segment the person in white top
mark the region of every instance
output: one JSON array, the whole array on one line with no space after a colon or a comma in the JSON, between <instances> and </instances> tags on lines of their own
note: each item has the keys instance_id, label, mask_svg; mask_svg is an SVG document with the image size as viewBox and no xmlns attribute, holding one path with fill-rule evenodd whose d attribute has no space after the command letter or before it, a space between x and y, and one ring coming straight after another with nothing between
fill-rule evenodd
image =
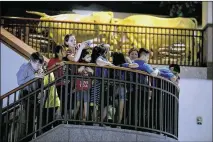
<instances>
[{"instance_id":1,"label":"person in white top","mask_svg":"<svg viewBox=\"0 0 213 142\"><path fill-rule=\"evenodd\" d=\"M76 39L74 35L70 34L69 34L65 36L64 41L64 46L68 48L67 53L67 55L66 56L69 61L78 62L80 58L83 48L84 49L88 47L90 47L91 43L92 45L92 40L85 41L79 44L76 43Z\"/></svg>"}]
</instances>

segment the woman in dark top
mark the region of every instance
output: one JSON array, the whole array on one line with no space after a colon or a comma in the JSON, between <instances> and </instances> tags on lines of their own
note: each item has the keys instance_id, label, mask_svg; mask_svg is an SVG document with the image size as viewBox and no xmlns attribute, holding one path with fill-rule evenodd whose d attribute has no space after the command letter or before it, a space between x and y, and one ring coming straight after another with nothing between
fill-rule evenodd
<instances>
[{"instance_id":1,"label":"woman in dark top","mask_svg":"<svg viewBox=\"0 0 213 142\"><path fill-rule=\"evenodd\" d=\"M97 120L97 109L100 105L101 104L100 99L100 97L104 97L104 94L101 94L102 90L101 89L101 80L99 79L95 79L97 80L94 80L92 85L90 99L90 106L94 108L92 108L93 114L93 120ZM102 44L93 48L91 58L91 63L94 63L98 65L96 66L101 66L101 67L105 66L109 66L113 64L111 63L110 63L106 57L107 54L109 50L109 48L106 44ZM103 73L104 73L103 75L104 77L108 77L108 69L104 68L97 67L95 70L95 76L97 77L101 77L102 75L102 69L104 70ZM102 118L104 119L106 115L106 110L107 112L106 106L104 109Z\"/></svg>"},{"instance_id":2,"label":"woman in dark top","mask_svg":"<svg viewBox=\"0 0 213 142\"><path fill-rule=\"evenodd\" d=\"M48 67L47 65L48 70L50 70L57 66L61 66L60 68L55 71L54 72L55 79L59 78L63 76L64 76L66 66L65 65L64 67L65 63L64 61L68 61L69 60L65 57L66 55L66 51L62 46L58 45L55 47L54 54L55 52L55 57L50 59L48 63ZM62 117L64 115L65 101L65 87L66 83L63 78L61 79L60 80L56 82L56 85L57 91L59 95L61 103L61 113ZM70 101L69 96L67 93L67 109L69 109L69 99ZM70 88L69 86L68 93L70 92Z\"/></svg>"}]
</instances>

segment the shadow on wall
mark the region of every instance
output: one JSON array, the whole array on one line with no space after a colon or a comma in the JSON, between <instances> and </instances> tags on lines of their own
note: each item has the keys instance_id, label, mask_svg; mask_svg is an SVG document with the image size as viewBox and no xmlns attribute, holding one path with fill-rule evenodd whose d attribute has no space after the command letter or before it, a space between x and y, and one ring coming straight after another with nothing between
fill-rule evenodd
<instances>
[{"instance_id":1,"label":"shadow on wall","mask_svg":"<svg viewBox=\"0 0 213 142\"><path fill-rule=\"evenodd\" d=\"M18 71L18 70L22 64L27 62L27 60L15 52L5 45L6 44L1 43L1 95L3 95L8 92L17 87L18 87L17 81L16 74ZM9 103L12 103L14 99L12 95ZM7 102L6 98L3 102L3 106L5 106ZM18 95L17 96L18 98Z\"/></svg>"},{"instance_id":2,"label":"shadow on wall","mask_svg":"<svg viewBox=\"0 0 213 142\"><path fill-rule=\"evenodd\" d=\"M181 79L180 82L180 87L179 108L179 141L212 141L212 82L211 80L191 79ZM198 126L196 120L197 116L201 116L203 119L203 124Z\"/></svg>"}]
</instances>

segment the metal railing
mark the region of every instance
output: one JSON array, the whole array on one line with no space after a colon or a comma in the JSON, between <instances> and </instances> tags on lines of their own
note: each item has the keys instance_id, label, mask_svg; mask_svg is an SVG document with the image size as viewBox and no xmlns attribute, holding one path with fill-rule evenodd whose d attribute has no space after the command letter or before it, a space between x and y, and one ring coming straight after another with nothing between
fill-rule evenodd
<instances>
[{"instance_id":1,"label":"metal railing","mask_svg":"<svg viewBox=\"0 0 213 142\"><path fill-rule=\"evenodd\" d=\"M151 76L143 72L119 67L99 67L91 64L73 63L67 63L66 65L58 67L46 73L44 79L35 79L9 92L1 97L0 102L0 126L1 142L11 142L28 141L38 136L56 126L62 124L95 125L115 127L118 127L122 129L131 129L139 131L161 134L177 139L178 139L178 118L179 96L179 87L164 78ZM94 74L86 75L79 75L77 70L82 66L89 67L94 71ZM3 108L3 102L6 101L6 104ZM11 102L11 98L15 98L13 102ZM60 73L63 69L64 73ZM18 100L17 95L19 95Z\"/></svg>"},{"instance_id":2,"label":"metal railing","mask_svg":"<svg viewBox=\"0 0 213 142\"><path fill-rule=\"evenodd\" d=\"M53 20L45 20L24 18L6 17L2 17L1 25L6 29L24 42L43 54L48 58L52 57L53 53L53 47L57 44L63 44L63 39L66 34L74 34L76 38L79 43L85 40L93 40L94 44L98 44L102 42L110 44L111 51L120 51L127 54L130 48L135 47L139 48L144 47L154 52L152 58L151 56L150 64L172 64L176 63L182 66L204 66L205 64L203 58L204 58L203 51L203 30L199 29L185 29L173 28L151 27L121 25L115 24L86 23L84 22L57 21Z\"/></svg>"}]
</instances>

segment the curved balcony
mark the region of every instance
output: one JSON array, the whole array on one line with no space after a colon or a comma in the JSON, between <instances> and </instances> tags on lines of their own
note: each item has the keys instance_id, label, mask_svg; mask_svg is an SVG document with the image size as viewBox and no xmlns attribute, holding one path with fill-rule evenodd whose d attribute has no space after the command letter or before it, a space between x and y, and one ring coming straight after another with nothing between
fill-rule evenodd
<instances>
[{"instance_id":1,"label":"curved balcony","mask_svg":"<svg viewBox=\"0 0 213 142\"><path fill-rule=\"evenodd\" d=\"M1 97L0 102L0 112L1 118L0 124L1 142L10 142L29 141L33 139L36 141L45 140L41 138L49 135L49 137L55 140L68 141L84 141L88 140L92 141L95 139L100 141L107 140L114 141L120 138L120 140L136 141L136 137L140 135L142 141L145 139L142 135L151 138L146 141L156 140L160 140L160 137L168 137L163 141L178 140L178 123L179 87L164 78L151 76L143 72L119 67L99 67L92 64L72 63L67 63L66 65L55 68L47 72L44 79L35 79L9 92ZM93 75L84 76L77 73L77 70L82 66L89 67L94 71ZM119 134L124 132L129 134L133 134L136 136L122 135ZM81 133L74 133L78 128L82 130ZM92 131L98 135L91 135ZM72 134L67 132L69 128ZM56 133L53 132L59 132L56 139ZM84 125L79 127L75 125ZM66 132L61 129L65 128ZM65 138L69 136L69 140ZM107 136L109 139L104 138ZM94 139L90 139L92 136Z\"/></svg>"}]
</instances>

